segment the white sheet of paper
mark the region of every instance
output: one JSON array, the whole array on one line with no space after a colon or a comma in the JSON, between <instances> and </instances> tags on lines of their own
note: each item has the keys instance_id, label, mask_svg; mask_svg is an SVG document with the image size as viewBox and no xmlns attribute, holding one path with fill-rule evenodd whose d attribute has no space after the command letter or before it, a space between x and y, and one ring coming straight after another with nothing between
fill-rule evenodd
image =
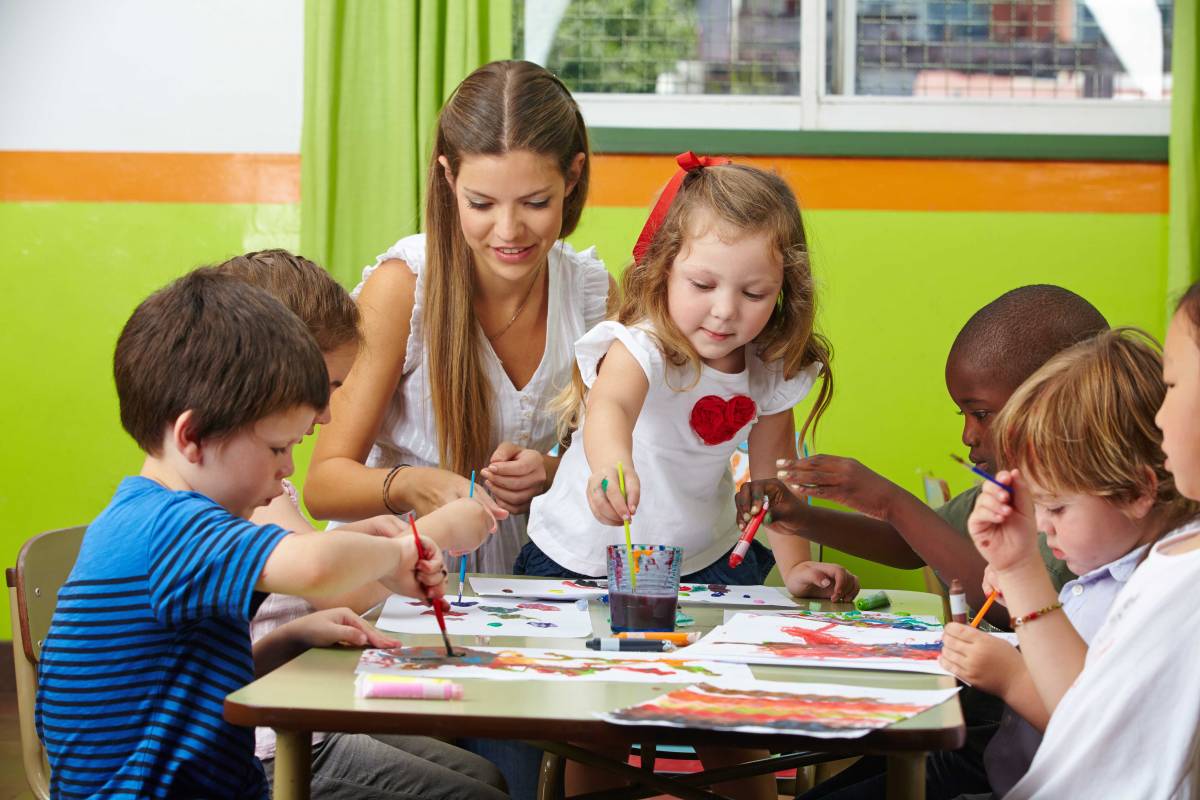
<instances>
[{"instance_id":1,"label":"white sheet of paper","mask_svg":"<svg viewBox=\"0 0 1200 800\"><path fill-rule=\"evenodd\" d=\"M679 604L711 604L768 607L795 607L799 605L782 588L757 585L738 585L708 584L681 582L679 596Z\"/></svg>"},{"instance_id":2,"label":"white sheet of paper","mask_svg":"<svg viewBox=\"0 0 1200 800\"><path fill-rule=\"evenodd\" d=\"M593 632L589 610L578 608L574 602L548 602L529 599L486 598L464 596L461 604L454 602L445 616L448 633L460 635L515 636L564 638L587 637ZM439 629L432 609L415 599L392 594L385 604L376 625L379 629L402 633L439 634Z\"/></svg>"},{"instance_id":3,"label":"white sheet of paper","mask_svg":"<svg viewBox=\"0 0 1200 800\"><path fill-rule=\"evenodd\" d=\"M736 661L740 663L830 667L947 674L936 662L941 649L941 629L920 631L889 628L870 628L840 625L830 621L783 615L738 614L697 642L678 651L690 658Z\"/></svg>"},{"instance_id":4,"label":"white sheet of paper","mask_svg":"<svg viewBox=\"0 0 1200 800\"><path fill-rule=\"evenodd\" d=\"M356 672L419 677L465 679L613 682L640 683L693 683L697 681L724 679L739 683L751 682L753 677L749 667L739 664L692 660L665 653L632 652L606 653L560 649L468 647L463 658L431 661L407 660L403 657L405 647L389 650L365 650L361 658Z\"/></svg>"},{"instance_id":5,"label":"white sheet of paper","mask_svg":"<svg viewBox=\"0 0 1200 800\"><path fill-rule=\"evenodd\" d=\"M596 579L597 586L580 585L577 581L566 579L513 579L472 576L468 579L474 592L482 597L529 598L536 599L567 600L600 598L607 594L607 581L603 579Z\"/></svg>"},{"instance_id":6,"label":"white sheet of paper","mask_svg":"<svg viewBox=\"0 0 1200 800\"><path fill-rule=\"evenodd\" d=\"M904 690L857 686L766 681L741 681L713 680L673 691L648 701L612 712L596 714L602 719L617 725L645 725L755 733L781 733L823 738L858 738L874 730L910 718L951 698L959 689L931 690Z\"/></svg>"}]
</instances>

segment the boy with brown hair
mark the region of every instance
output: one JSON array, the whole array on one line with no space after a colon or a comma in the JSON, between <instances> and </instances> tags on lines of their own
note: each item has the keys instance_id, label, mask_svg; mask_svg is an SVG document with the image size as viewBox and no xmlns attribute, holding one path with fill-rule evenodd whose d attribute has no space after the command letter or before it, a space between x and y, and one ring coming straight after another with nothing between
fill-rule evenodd
<instances>
[{"instance_id":1,"label":"boy with brown hair","mask_svg":"<svg viewBox=\"0 0 1200 800\"><path fill-rule=\"evenodd\" d=\"M251 648L247 625L263 593L334 594L379 579L396 592L441 602L445 573L437 546L425 539L419 549L411 537L389 538L348 532L333 536L252 525L245 517L281 492L281 480L292 473L292 449L328 402L329 381L320 350L300 320L266 292L210 270L197 270L148 297L135 311L119 337L113 363L123 425L147 454L139 474L122 480L111 503L87 529L77 561L61 592L40 663L37 726L50 759L54 795L267 797L262 767L253 757L252 732L222 720L222 698L305 648L344 641L385 645L387 640L345 609L330 609L282 626ZM478 524L490 520L480 506Z\"/></svg>"}]
</instances>

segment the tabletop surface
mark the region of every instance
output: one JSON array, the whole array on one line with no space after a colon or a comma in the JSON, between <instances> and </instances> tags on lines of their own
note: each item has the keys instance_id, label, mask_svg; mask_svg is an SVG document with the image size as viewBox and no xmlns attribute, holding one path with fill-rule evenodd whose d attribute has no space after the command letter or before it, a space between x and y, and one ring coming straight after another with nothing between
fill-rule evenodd
<instances>
[{"instance_id":1,"label":"tabletop surface","mask_svg":"<svg viewBox=\"0 0 1200 800\"><path fill-rule=\"evenodd\" d=\"M898 752L958 748L966 737L959 703L953 700L859 739L821 739L782 734L752 734L612 725L595 718L595 714L648 700L685 684L456 679L465 688L462 701L364 699L355 697L353 678L361 650L348 648L315 648L227 697L224 716L232 723L298 730L404 733L443 737L475 736L501 738L586 742L647 742L731 745L844 752ZM956 685L951 677L926 674L844 669L752 665L756 679L885 687L899 689L944 689ZM452 636L454 645L582 650L583 639ZM942 618L942 598L928 593L888 590L894 605L878 610ZM696 623L681 630L706 632L722 622L724 610L746 611L746 607L686 605L686 612ZM598 600L590 603L594 635L608 635L608 606ZM851 604L797 599L802 609L852 611ZM440 645L440 636L393 634L405 644Z\"/></svg>"}]
</instances>

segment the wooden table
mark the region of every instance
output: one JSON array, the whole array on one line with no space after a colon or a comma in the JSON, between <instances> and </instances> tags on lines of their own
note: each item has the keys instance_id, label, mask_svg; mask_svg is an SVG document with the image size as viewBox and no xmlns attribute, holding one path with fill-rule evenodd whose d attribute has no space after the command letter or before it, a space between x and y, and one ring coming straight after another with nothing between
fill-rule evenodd
<instances>
[{"instance_id":1,"label":"wooden table","mask_svg":"<svg viewBox=\"0 0 1200 800\"><path fill-rule=\"evenodd\" d=\"M594 712L613 710L653 698L680 685L625 683L463 680L463 701L436 701L361 699L354 695L354 676L359 650L319 648L306 653L225 698L224 717L233 724L274 727L278 737L275 768L275 797L285 800L306 800L309 796L312 731L417 734L443 738L474 737L528 740L549 751L623 772L649 789L629 791L629 797L665 792L687 798L713 798L719 796L696 788L695 775L675 779L630 767L571 744L583 742L606 746L617 744L706 744L769 749L776 752L810 751L845 754L884 754L888 762L888 797L915 800L924 796L924 757L929 750L961 748L966 734L957 699L859 739L820 739L794 735L729 733L656 727L615 726L594 718ZM838 669L752 666L756 679L832 683L905 689L932 689L954 687L953 678L924 674ZM455 644L492 646L582 649L582 639L454 636ZM889 611L942 617L942 599L932 594L888 590L894 604ZM723 607L687 605L686 610L697 622L686 630L708 631L722 622ZM594 601L590 604L594 633L608 634L607 605ZM774 771L805 762L801 756L785 763L777 759L740 773ZM850 605L800 599L801 607L816 610L850 610ZM405 644L439 644L440 637L403 634ZM732 777L722 770L721 781Z\"/></svg>"}]
</instances>

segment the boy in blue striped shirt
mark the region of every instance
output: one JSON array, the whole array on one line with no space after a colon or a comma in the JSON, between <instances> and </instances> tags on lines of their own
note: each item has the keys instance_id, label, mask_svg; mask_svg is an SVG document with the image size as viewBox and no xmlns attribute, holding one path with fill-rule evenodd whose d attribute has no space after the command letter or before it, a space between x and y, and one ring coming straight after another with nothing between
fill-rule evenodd
<instances>
[{"instance_id":1,"label":"boy in blue striped shirt","mask_svg":"<svg viewBox=\"0 0 1200 800\"><path fill-rule=\"evenodd\" d=\"M375 579L394 591L442 603L444 572L438 547L426 539L419 553L412 537L386 538L357 533L291 533L274 525L254 526L246 518L277 495L293 467L291 453L328 401L329 383L321 352L303 323L266 292L210 270L197 270L150 296L130 317L117 343L113 364L123 425L147 454L139 475L122 480L111 503L88 528L75 568L62 588L40 663L36 723L50 759L53 797L267 797L267 788L250 729L230 725L221 718L224 696L306 648L344 641L385 645L387 641L346 608L320 612L284 625L251 647L247 624L267 591L306 596L341 593ZM476 502L429 514L430 535L445 525L491 525L486 511Z\"/></svg>"}]
</instances>

